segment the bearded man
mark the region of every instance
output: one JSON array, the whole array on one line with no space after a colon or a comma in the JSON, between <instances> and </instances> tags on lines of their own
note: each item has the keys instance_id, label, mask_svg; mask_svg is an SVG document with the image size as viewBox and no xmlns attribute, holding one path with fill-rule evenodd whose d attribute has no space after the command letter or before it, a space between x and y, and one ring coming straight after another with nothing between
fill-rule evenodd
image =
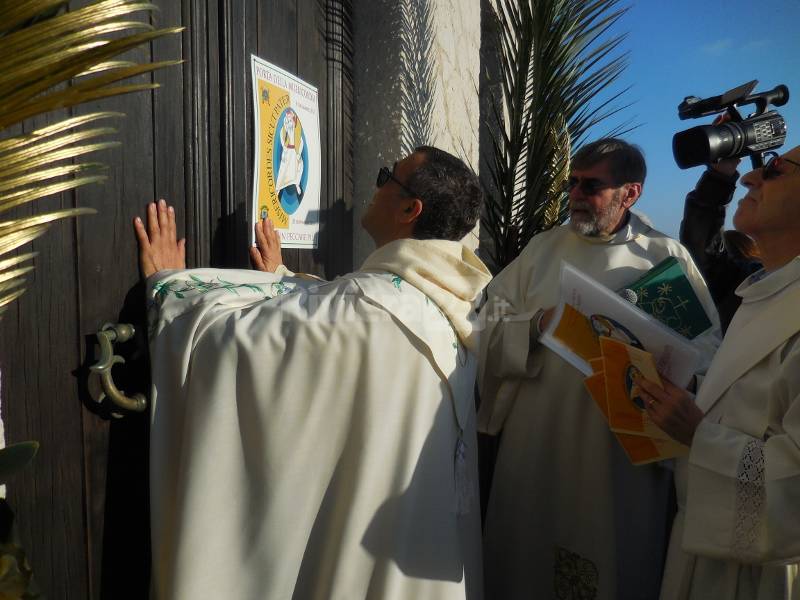
<instances>
[{"instance_id":1,"label":"bearded man","mask_svg":"<svg viewBox=\"0 0 800 600\"><path fill-rule=\"evenodd\" d=\"M621 600L657 598L672 514L670 500L671 470L659 464L632 467L585 389L582 374L554 352L538 343L539 333L546 327L558 298L561 261L566 261L611 289L623 288L668 256L676 256L714 325L718 327L717 313L702 278L684 247L629 210L641 195L647 169L641 151L622 140L608 137L583 146L573 157L568 182L570 223L535 236L518 258L500 273L488 287L488 300L481 312L487 324L481 339L479 378L481 401L478 427L489 434L501 434L484 529L486 597L513 600L520 598Z\"/></svg>"}]
</instances>

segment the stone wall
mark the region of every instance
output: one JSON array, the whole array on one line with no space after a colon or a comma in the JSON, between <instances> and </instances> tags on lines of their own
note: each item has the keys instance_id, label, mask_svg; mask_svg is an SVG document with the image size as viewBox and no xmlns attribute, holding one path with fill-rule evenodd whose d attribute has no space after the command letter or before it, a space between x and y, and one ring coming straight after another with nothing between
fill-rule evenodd
<instances>
[{"instance_id":1,"label":"stone wall","mask_svg":"<svg viewBox=\"0 0 800 600\"><path fill-rule=\"evenodd\" d=\"M478 171L480 0L357 0L353 3L355 104L354 109L354 264L357 268L374 248L372 241L360 227L360 219L374 192L376 175L381 166L390 166L420 144L434 145L457 155ZM473 247L477 246L477 236L472 234L464 242Z\"/></svg>"}]
</instances>

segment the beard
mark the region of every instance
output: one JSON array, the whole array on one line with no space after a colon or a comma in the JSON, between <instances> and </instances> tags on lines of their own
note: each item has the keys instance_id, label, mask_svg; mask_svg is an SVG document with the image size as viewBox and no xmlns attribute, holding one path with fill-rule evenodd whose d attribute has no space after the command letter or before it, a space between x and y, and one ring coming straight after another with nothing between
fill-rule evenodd
<instances>
[{"instance_id":1,"label":"beard","mask_svg":"<svg viewBox=\"0 0 800 600\"><path fill-rule=\"evenodd\" d=\"M605 207L595 210L589 202L575 201L570 204L570 227L576 232L584 236L595 237L611 233L619 217L619 210L622 204L622 189L616 189L613 194L610 201Z\"/></svg>"}]
</instances>

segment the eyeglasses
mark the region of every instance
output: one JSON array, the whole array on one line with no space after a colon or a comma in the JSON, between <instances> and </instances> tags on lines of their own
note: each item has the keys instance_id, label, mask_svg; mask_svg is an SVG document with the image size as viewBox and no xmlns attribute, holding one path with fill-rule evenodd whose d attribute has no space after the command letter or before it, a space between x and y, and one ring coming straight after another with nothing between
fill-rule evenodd
<instances>
[{"instance_id":1,"label":"eyeglasses","mask_svg":"<svg viewBox=\"0 0 800 600\"><path fill-rule=\"evenodd\" d=\"M762 180L771 180L783 174L779 169L780 164L784 161L797 166L800 167L800 163L794 161L790 159L780 156L774 152L769 152L770 157L762 168Z\"/></svg>"},{"instance_id":2,"label":"eyeglasses","mask_svg":"<svg viewBox=\"0 0 800 600\"><path fill-rule=\"evenodd\" d=\"M377 177L376 186L380 188L390 180L394 181L396 183L405 191L412 196L420 199L422 197L402 182L397 179L393 174L394 169L397 163L395 163L391 172L387 167L381 167Z\"/></svg>"},{"instance_id":3,"label":"eyeglasses","mask_svg":"<svg viewBox=\"0 0 800 600\"><path fill-rule=\"evenodd\" d=\"M568 194L575 188L578 187L583 194L587 196L592 196L607 188L616 187L612 184L606 183L601 180L593 178L581 179L574 177L569 177L562 185L562 191Z\"/></svg>"}]
</instances>

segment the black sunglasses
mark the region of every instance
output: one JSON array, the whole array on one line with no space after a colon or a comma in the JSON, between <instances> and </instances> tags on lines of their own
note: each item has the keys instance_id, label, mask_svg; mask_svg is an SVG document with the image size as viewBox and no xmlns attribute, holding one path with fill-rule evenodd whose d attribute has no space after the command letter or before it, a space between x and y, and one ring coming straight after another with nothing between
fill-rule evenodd
<instances>
[{"instance_id":1,"label":"black sunglasses","mask_svg":"<svg viewBox=\"0 0 800 600\"><path fill-rule=\"evenodd\" d=\"M380 188L390 180L394 181L396 183L405 191L413 197L420 198L422 197L402 182L397 179L393 174L393 171L397 163L395 163L391 172L387 167L381 167L377 177L376 186Z\"/></svg>"},{"instance_id":2,"label":"black sunglasses","mask_svg":"<svg viewBox=\"0 0 800 600\"><path fill-rule=\"evenodd\" d=\"M774 152L768 152L770 157L762 168L762 180L771 180L783 174L782 172L778 170L779 165L784 161L797 166L800 167L800 163L794 161L790 159L780 156Z\"/></svg>"},{"instance_id":3,"label":"black sunglasses","mask_svg":"<svg viewBox=\"0 0 800 600\"><path fill-rule=\"evenodd\" d=\"M616 187L612 184L606 183L598 179L591 178L585 179L581 179L574 177L569 177L562 185L562 191L568 194L575 188L578 187L584 195L589 196L594 195L607 188Z\"/></svg>"}]
</instances>

